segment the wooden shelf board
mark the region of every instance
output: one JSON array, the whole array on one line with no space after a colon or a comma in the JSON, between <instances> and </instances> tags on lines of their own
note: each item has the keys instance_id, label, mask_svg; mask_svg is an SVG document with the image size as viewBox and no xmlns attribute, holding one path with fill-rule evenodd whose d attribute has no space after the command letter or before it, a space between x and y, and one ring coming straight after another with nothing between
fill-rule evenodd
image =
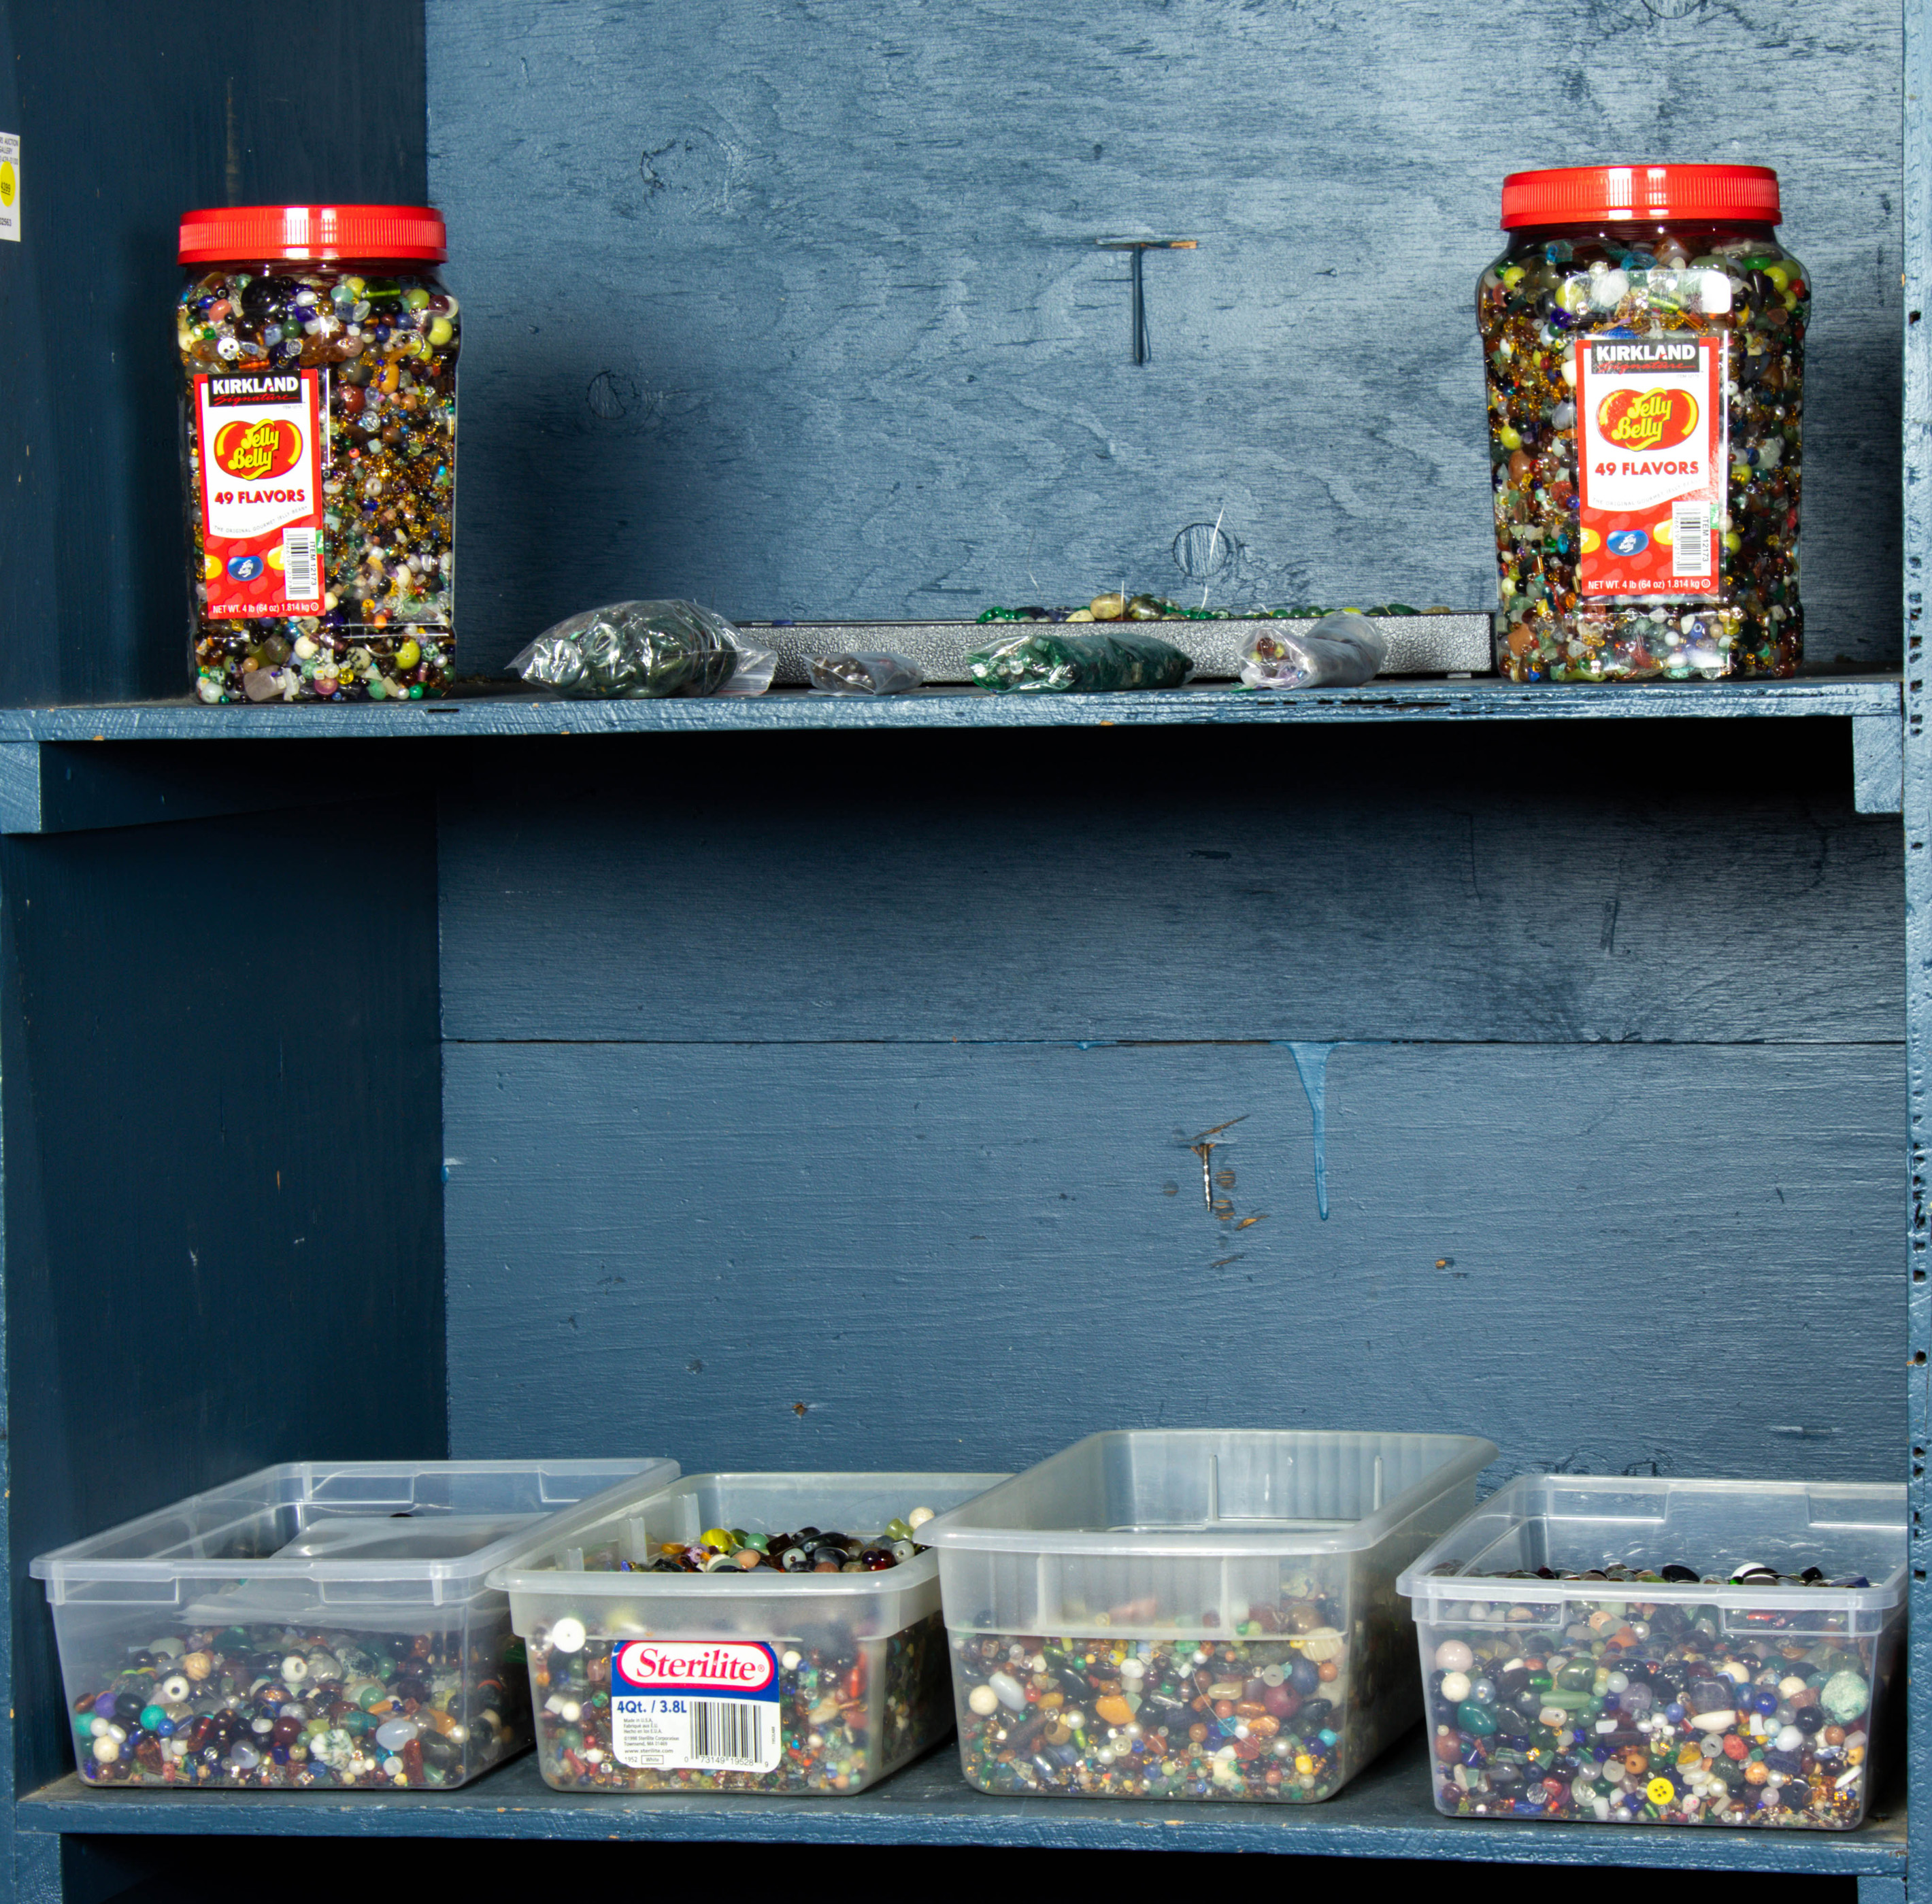
<instances>
[{"instance_id":1,"label":"wooden shelf board","mask_svg":"<svg viewBox=\"0 0 1932 1904\"><path fill-rule=\"evenodd\" d=\"M782 688L754 698L569 703L528 694L460 693L442 701L339 706L208 706L188 700L0 711L0 742L589 735L631 733L1044 727L1264 723L1894 715L1900 708L1900 683L1897 676L1805 676L1790 681L1523 686L1494 679L1389 679L1351 689L1254 694L1219 683L1164 691L1091 695L991 695L970 689L940 687L884 700Z\"/></svg>"},{"instance_id":2,"label":"wooden shelf board","mask_svg":"<svg viewBox=\"0 0 1932 1904\"><path fill-rule=\"evenodd\" d=\"M976 1793L962 1783L951 1742L866 1793L845 1798L566 1795L543 1784L532 1754L451 1793L98 1791L70 1774L22 1798L17 1813L20 1829L35 1833L418 1837L507 1839L972 1845L1052 1849L1193 1850L1840 1875L1896 1875L1904 1872L1906 1836L1902 1797L1856 1832L1599 1826L1443 1819L1433 1810L1419 1735L1386 1755L1332 1801L1306 1807L1000 1798Z\"/></svg>"}]
</instances>

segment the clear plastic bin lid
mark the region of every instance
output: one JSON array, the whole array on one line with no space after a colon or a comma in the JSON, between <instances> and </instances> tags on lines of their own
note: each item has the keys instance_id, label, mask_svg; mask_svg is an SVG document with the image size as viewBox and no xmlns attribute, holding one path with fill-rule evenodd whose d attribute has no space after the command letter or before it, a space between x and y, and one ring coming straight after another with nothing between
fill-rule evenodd
<instances>
[{"instance_id":1,"label":"clear plastic bin lid","mask_svg":"<svg viewBox=\"0 0 1932 1904\"><path fill-rule=\"evenodd\" d=\"M1136 1430L1094 1434L928 1524L919 1538L936 1549L1102 1555L1299 1555L1358 1552L1372 1548L1441 1495L1472 1479L1496 1454L1495 1444L1476 1437L1335 1431Z\"/></svg>"},{"instance_id":2,"label":"clear plastic bin lid","mask_svg":"<svg viewBox=\"0 0 1932 1904\"><path fill-rule=\"evenodd\" d=\"M626 1481L652 1489L676 1478L674 1460L629 1459L284 1465L258 1471L34 1559L29 1568L58 1606L73 1591L138 1583L233 1582L211 1610L226 1618L269 1618L303 1603L308 1586L430 1583L437 1599L466 1599L482 1586L485 1574L541 1521Z\"/></svg>"},{"instance_id":3,"label":"clear plastic bin lid","mask_svg":"<svg viewBox=\"0 0 1932 1904\"><path fill-rule=\"evenodd\" d=\"M1417 1559L1398 1579L1397 1591L1417 1602L1419 1618L1434 1601L1551 1602L1597 1597L1705 1606L1726 1609L1884 1611L1904 1600L1906 1564L1906 1504L1904 1483L1791 1483L1526 1474L1508 1483ZM1579 1577L1613 1567L1635 1573L1686 1570L1693 1577L1644 1580ZM1772 1580L1814 1570L1822 1577L1813 1584ZM1734 1578L1760 1569L1756 1580Z\"/></svg>"},{"instance_id":4,"label":"clear plastic bin lid","mask_svg":"<svg viewBox=\"0 0 1932 1904\"><path fill-rule=\"evenodd\" d=\"M768 1568L706 1573L648 1571L662 1542L695 1543L706 1529L719 1525L770 1534L797 1532L807 1525L854 1535L877 1535L893 1519L925 1506L940 1514L1010 1477L1006 1474L911 1472L764 1472L690 1474L664 1488L619 1489L560 1518L504 1561L490 1576L490 1585L518 1594L556 1593L631 1600L656 1596L868 1595L914 1584L916 1570L936 1570L929 1554L879 1572L851 1573L785 1573ZM922 1546L934 1521L925 1524L914 1537Z\"/></svg>"}]
</instances>

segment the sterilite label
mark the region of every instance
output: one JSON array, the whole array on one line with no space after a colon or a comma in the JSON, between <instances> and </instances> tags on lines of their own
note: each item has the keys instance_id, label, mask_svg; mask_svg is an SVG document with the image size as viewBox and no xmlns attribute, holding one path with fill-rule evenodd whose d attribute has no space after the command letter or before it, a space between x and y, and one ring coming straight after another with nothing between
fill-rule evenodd
<instances>
[{"instance_id":1,"label":"sterilite label","mask_svg":"<svg viewBox=\"0 0 1932 1904\"><path fill-rule=\"evenodd\" d=\"M320 615L323 608L320 373L312 370L203 374L195 376L204 549L208 561L208 614L214 618Z\"/></svg>"},{"instance_id":2,"label":"sterilite label","mask_svg":"<svg viewBox=\"0 0 1932 1904\"><path fill-rule=\"evenodd\" d=\"M1584 598L1687 599L1716 597L1720 591L1720 539L1727 458L1725 337L1606 337L1579 341L1576 406L1580 433L1579 591Z\"/></svg>"},{"instance_id":3,"label":"sterilite label","mask_svg":"<svg viewBox=\"0 0 1932 1904\"><path fill-rule=\"evenodd\" d=\"M766 1771L776 1770L782 1756L778 1663L772 1647L760 1643L640 1642L621 1644L613 1651L610 1689L612 1753L621 1763L641 1769Z\"/></svg>"}]
</instances>

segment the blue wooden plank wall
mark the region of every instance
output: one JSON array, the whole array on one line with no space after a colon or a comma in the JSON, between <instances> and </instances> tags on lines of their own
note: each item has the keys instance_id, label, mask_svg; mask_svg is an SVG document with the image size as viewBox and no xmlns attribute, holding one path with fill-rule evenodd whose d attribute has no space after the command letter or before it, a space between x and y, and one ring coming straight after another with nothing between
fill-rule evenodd
<instances>
[{"instance_id":1,"label":"blue wooden plank wall","mask_svg":"<svg viewBox=\"0 0 1932 1904\"><path fill-rule=\"evenodd\" d=\"M427 0L430 189L451 217L453 280L466 300L458 627L469 664L494 671L527 636L565 612L626 595L690 593L740 616L958 616L994 600L1072 600L1118 583L1216 598L1490 604L1495 597L1474 280L1495 250L1500 179L1518 166L1649 158L1769 163L1785 181L1787 238L1818 287L1807 402L1804 559L1811 655L1895 667L1898 639L1884 585L1899 562L1900 12L1869 0L1593 0L1588 5L1393 7L1368 0L1144 0L1100 7L1076 0L887 0L856 10L787 0L560 6L541 0ZM1150 364L1130 363L1126 262L1092 241L1118 234L1198 238L1199 250L1148 258ZM1219 516L1238 554L1205 577L1176 559Z\"/></svg>"},{"instance_id":2,"label":"blue wooden plank wall","mask_svg":"<svg viewBox=\"0 0 1932 1904\"><path fill-rule=\"evenodd\" d=\"M1902 908L1898 824L1851 812L1841 723L1758 723L1744 733L1645 721L1654 734L1486 730L984 736L628 742L536 752L443 802L440 852L451 1440L462 1455L508 1455L565 1430L598 1452L652 1450L707 1465L1016 1465L1100 1426L1284 1422L1480 1431L1518 1467L1874 1477L1898 1473L1905 1274L1897 1247ZM1318 1213L1310 1072L1327 1045L1325 1222ZM1211 1156L1210 1207L1191 1138L1238 1117Z\"/></svg>"}]
</instances>

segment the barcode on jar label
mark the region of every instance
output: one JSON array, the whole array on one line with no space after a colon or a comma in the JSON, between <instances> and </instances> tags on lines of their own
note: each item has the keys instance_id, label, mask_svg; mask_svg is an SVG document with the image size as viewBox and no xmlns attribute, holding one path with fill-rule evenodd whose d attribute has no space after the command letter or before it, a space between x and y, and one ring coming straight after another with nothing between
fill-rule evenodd
<instances>
[{"instance_id":1,"label":"barcode on jar label","mask_svg":"<svg viewBox=\"0 0 1932 1904\"><path fill-rule=\"evenodd\" d=\"M1710 573L1713 568L1709 545L1711 511L1706 502L1698 500L1674 503L1671 511L1673 577L1699 579Z\"/></svg>"},{"instance_id":2,"label":"barcode on jar label","mask_svg":"<svg viewBox=\"0 0 1932 1904\"><path fill-rule=\"evenodd\" d=\"M287 595L292 600L306 600L317 595L318 532L313 528L286 529L281 539L284 572Z\"/></svg>"},{"instance_id":3,"label":"barcode on jar label","mask_svg":"<svg viewBox=\"0 0 1932 1904\"><path fill-rule=\"evenodd\" d=\"M634 1642L614 1648L610 1687L613 1755L621 1763L643 1769L766 1772L776 1770L782 1756L779 1670L772 1648L758 1643Z\"/></svg>"}]
</instances>

